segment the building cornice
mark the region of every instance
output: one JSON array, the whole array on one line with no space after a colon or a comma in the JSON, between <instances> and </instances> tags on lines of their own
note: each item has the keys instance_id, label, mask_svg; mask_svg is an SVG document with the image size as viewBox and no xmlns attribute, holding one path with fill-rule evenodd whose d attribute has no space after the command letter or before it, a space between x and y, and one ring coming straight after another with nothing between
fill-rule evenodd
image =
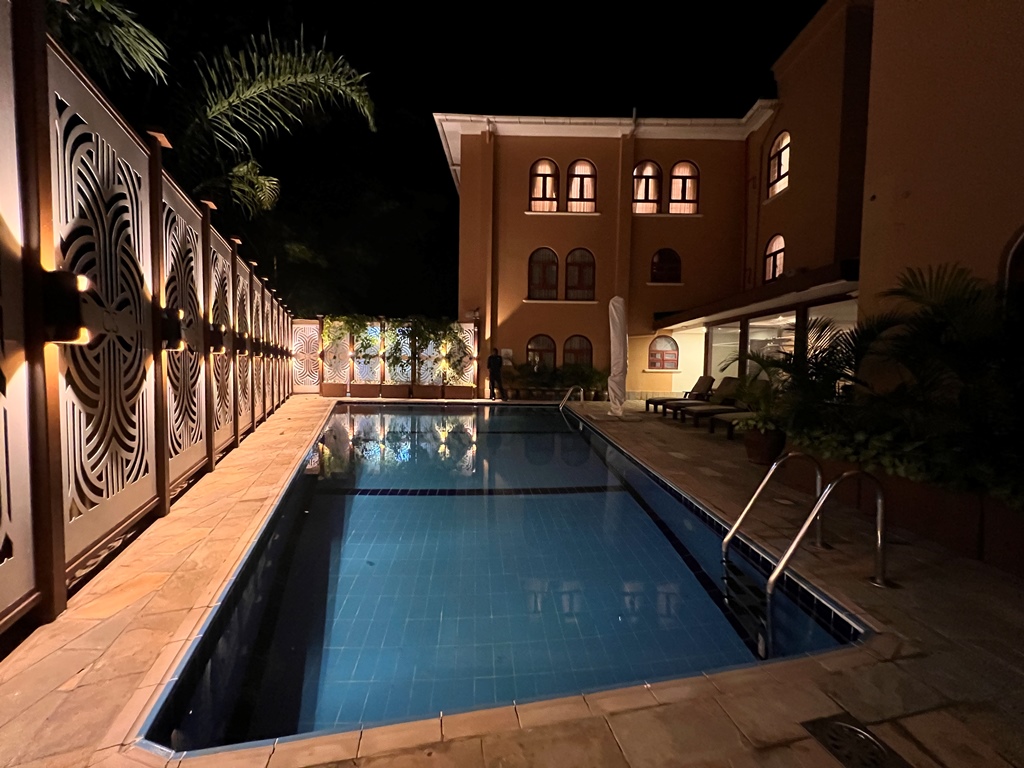
<instances>
[{"instance_id":1,"label":"building cornice","mask_svg":"<svg viewBox=\"0 0 1024 768\"><path fill-rule=\"evenodd\" d=\"M629 136L645 139L742 141L766 122L774 112L777 102L773 100L758 100L743 118L736 119L676 118L672 119L646 118L636 120L629 118L588 118L476 115L435 113L434 118L456 187L460 186L461 154L461 136L466 135L494 134L498 136L596 138L619 138Z\"/></svg>"}]
</instances>

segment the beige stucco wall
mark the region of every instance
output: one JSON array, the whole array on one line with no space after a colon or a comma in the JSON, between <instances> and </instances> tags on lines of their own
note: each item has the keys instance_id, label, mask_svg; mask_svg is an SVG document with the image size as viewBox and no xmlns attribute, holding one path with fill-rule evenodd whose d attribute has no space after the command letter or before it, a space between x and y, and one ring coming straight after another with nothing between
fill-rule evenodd
<instances>
[{"instance_id":1,"label":"beige stucco wall","mask_svg":"<svg viewBox=\"0 0 1024 768\"><path fill-rule=\"evenodd\" d=\"M1001 274L1006 254L1024 226L1022 191L1024 163L1024 6L1014 0L931 0L928 4L904 0L888 0L875 6L860 286L862 314L879 308L878 292L892 286L903 267L959 261L983 278L995 280Z\"/></svg>"}]
</instances>

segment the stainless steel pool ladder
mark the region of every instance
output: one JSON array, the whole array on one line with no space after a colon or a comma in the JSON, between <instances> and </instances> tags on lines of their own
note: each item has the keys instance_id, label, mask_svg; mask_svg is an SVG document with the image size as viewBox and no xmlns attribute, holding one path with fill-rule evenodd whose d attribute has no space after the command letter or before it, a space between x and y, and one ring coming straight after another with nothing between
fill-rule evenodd
<instances>
[{"instance_id":1,"label":"stainless steel pool ladder","mask_svg":"<svg viewBox=\"0 0 1024 768\"><path fill-rule=\"evenodd\" d=\"M773 655L772 597L776 584L813 522L817 519L820 527L820 516L822 507L833 490L844 481L851 477L861 475L871 480L875 487L876 509L875 554L875 572L870 581L876 586L884 588L891 585L886 579L884 511L884 495L880 482L872 474L859 469L845 471L838 477L831 481L819 497L816 504L768 579L765 591L766 599L765 615L766 619L766 638L769 658Z\"/></svg>"},{"instance_id":2,"label":"stainless steel pool ladder","mask_svg":"<svg viewBox=\"0 0 1024 768\"><path fill-rule=\"evenodd\" d=\"M564 407L571 396L576 390L579 390L580 396L580 402L584 402L584 388L580 385L573 385L566 393L559 406L560 411Z\"/></svg>"},{"instance_id":3,"label":"stainless steel pool ladder","mask_svg":"<svg viewBox=\"0 0 1024 768\"><path fill-rule=\"evenodd\" d=\"M818 461L811 456L797 451L792 451L786 453L773 463L743 510L723 540L722 545L722 561L723 569L727 566L729 545L762 492L778 468L791 459L797 458L806 459L814 465L815 473L815 501L819 500L822 494L822 470ZM816 547L823 547L822 538L821 521L819 515L816 533Z\"/></svg>"}]
</instances>

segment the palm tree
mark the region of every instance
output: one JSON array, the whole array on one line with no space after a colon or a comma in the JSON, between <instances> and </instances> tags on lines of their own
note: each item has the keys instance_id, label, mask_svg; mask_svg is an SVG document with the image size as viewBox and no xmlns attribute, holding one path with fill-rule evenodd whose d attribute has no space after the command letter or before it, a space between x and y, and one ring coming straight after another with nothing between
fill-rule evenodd
<instances>
[{"instance_id":1,"label":"palm tree","mask_svg":"<svg viewBox=\"0 0 1024 768\"><path fill-rule=\"evenodd\" d=\"M226 48L218 59L196 61L200 87L183 105L186 122L177 142L181 171L195 179L194 192L197 196L228 196L251 216L272 209L278 198L281 184L275 177L264 175L253 153L270 140L302 124L304 117L325 114L341 105L352 107L365 118L371 130L375 130L372 102L365 84L366 75L358 73L345 59L329 53L325 47L306 49L302 37L288 45L269 34L251 38L248 46L236 54ZM206 175L212 164L220 172L216 175Z\"/></svg>"},{"instance_id":2,"label":"palm tree","mask_svg":"<svg viewBox=\"0 0 1024 768\"><path fill-rule=\"evenodd\" d=\"M50 0L47 6L47 20L50 33L76 58L86 63L91 71L110 84L112 75L120 69L122 73L129 76L139 71L160 83L166 83L167 48L153 33L137 21L135 14L114 0Z\"/></svg>"},{"instance_id":3,"label":"palm tree","mask_svg":"<svg viewBox=\"0 0 1024 768\"><path fill-rule=\"evenodd\" d=\"M224 206L233 202L250 218L272 209L280 196L279 179L265 174L254 154L268 142L297 127L310 117L324 115L343 105L354 108L375 131L373 107L365 82L366 75L356 71L345 59L326 50L326 40L321 47L306 47L302 36L287 44L268 31L236 53L226 48L218 58L200 57L196 62L197 85L179 87L179 125L168 125L165 130L176 150L169 160L179 181L197 197L209 198ZM166 84L167 50L161 41L115 0L50 0L48 20L51 32L75 55L81 58L91 72L98 72L108 83L113 61L129 76L141 70L159 84Z\"/></svg>"}]
</instances>

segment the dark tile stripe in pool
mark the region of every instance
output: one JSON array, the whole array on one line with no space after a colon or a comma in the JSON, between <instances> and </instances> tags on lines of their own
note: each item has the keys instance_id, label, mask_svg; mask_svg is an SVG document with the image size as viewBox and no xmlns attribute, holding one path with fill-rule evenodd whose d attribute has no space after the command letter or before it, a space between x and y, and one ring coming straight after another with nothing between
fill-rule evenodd
<instances>
[{"instance_id":1,"label":"dark tile stripe in pool","mask_svg":"<svg viewBox=\"0 0 1024 768\"><path fill-rule=\"evenodd\" d=\"M460 488L456 489L434 488L334 488L319 490L318 495L351 496L500 496L585 494L603 492L617 492L626 490L622 485L610 485L519 488Z\"/></svg>"}]
</instances>

